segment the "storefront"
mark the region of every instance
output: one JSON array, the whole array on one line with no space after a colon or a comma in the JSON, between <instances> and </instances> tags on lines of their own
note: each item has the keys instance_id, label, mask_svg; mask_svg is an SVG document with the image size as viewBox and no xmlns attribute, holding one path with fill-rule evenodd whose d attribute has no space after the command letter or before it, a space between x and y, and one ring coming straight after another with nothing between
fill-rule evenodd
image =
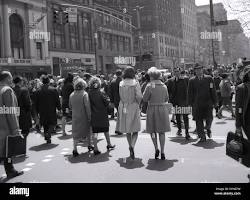
<instances>
[{"instance_id":1,"label":"storefront","mask_svg":"<svg viewBox=\"0 0 250 200\"><path fill-rule=\"evenodd\" d=\"M51 72L51 66L48 64L45 65L41 63L33 63L35 62L31 60L33 59L24 59L2 58L4 59L0 59L0 71L6 70L11 72L13 76L19 75L20 76L27 78L28 80L40 77L43 74L50 74Z\"/></svg>"}]
</instances>

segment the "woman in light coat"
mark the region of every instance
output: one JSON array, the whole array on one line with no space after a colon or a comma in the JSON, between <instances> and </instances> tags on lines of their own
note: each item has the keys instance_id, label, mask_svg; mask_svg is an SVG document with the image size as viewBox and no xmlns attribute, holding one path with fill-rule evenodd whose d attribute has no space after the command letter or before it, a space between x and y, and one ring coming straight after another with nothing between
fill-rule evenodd
<instances>
[{"instance_id":1,"label":"woman in light coat","mask_svg":"<svg viewBox=\"0 0 250 200\"><path fill-rule=\"evenodd\" d=\"M127 133L127 139L129 144L130 156L133 160L135 157L134 152L134 148L138 137L138 133L141 129L140 109L139 106L142 99L142 95L140 86L138 81L135 80L135 72L133 68L131 67L127 67L124 72L123 76L123 80L120 82L119 91L120 97L120 101L118 111L119 114L117 122L116 131L122 132L123 133Z\"/></svg>"},{"instance_id":2,"label":"woman in light coat","mask_svg":"<svg viewBox=\"0 0 250 200\"><path fill-rule=\"evenodd\" d=\"M75 157L79 155L77 151L77 146L78 142L86 138L87 136L88 142L88 150L91 151L95 149L92 145L91 147L90 132L91 111L88 93L85 90L87 86L87 84L83 79L79 78L74 82L74 92L70 95L69 102L69 106L72 111L72 125L73 145L73 156Z\"/></svg>"},{"instance_id":3,"label":"woman in light coat","mask_svg":"<svg viewBox=\"0 0 250 200\"><path fill-rule=\"evenodd\" d=\"M167 103L169 99L168 90L166 85L160 81L161 75L161 73L157 68L153 67L149 69L148 73L150 77L151 82L148 84L144 92L143 96L143 100L144 102L148 102L147 117L146 122L146 132L150 133L155 149L155 159L158 159L160 151L159 152L157 141L157 132L159 135L161 154L161 159L165 161L164 145L165 147L165 132L169 132L171 129L170 130L169 111L169 104Z\"/></svg>"}]
</instances>

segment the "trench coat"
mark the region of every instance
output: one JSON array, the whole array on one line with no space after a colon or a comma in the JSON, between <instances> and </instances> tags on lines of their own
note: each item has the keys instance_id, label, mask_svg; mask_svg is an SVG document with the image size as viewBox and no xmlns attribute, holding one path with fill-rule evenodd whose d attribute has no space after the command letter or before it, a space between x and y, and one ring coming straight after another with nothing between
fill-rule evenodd
<instances>
[{"instance_id":1,"label":"trench coat","mask_svg":"<svg viewBox=\"0 0 250 200\"><path fill-rule=\"evenodd\" d=\"M144 102L148 102L147 114L146 125L146 132L149 133L163 133L168 132L172 129L170 128L169 113L169 105L171 105L167 103L169 99L168 90L166 85L164 84L159 80L157 81L153 81L147 85L147 86L143 94L143 100Z\"/></svg>"},{"instance_id":2,"label":"trench coat","mask_svg":"<svg viewBox=\"0 0 250 200\"><path fill-rule=\"evenodd\" d=\"M118 131L124 133L131 133L138 132L142 129L141 128L140 109L139 106L142 99L142 95L140 85L136 80L132 79L124 79L124 80L120 82L119 91L120 97L120 101L118 109L118 113L119 113L117 122L116 127L116 131Z\"/></svg>"},{"instance_id":3,"label":"trench coat","mask_svg":"<svg viewBox=\"0 0 250 200\"><path fill-rule=\"evenodd\" d=\"M6 140L8 135L16 135L18 134L19 126L18 118L17 114L8 114L0 113L0 158L4 158L6 154L6 149L5 151L6 145ZM8 107L9 108L17 108L18 106L17 100L14 91L8 86L4 85L0 85L0 108Z\"/></svg>"},{"instance_id":4,"label":"trench coat","mask_svg":"<svg viewBox=\"0 0 250 200\"><path fill-rule=\"evenodd\" d=\"M86 137L90 135L90 128L91 112L89 98L88 93L83 90L79 90L81 91L75 91L70 95L69 100L69 106L72 111L72 135L74 140L84 139Z\"/></svg>"}]
</instances>

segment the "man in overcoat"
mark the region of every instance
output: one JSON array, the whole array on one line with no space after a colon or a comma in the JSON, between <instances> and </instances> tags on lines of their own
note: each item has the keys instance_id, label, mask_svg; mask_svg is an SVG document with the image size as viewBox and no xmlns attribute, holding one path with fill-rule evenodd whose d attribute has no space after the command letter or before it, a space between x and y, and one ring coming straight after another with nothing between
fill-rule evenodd
<instances>
[{"instance_id":1,"label":"man in overcoat","mask_svg":"<svg viewBox=\"0 0 250 200\"><path fill-rule=\"evenodd\" d=\"M61 106L59 96L57 89L49 85L50 81L49 77L44 75L42 78L43 87L42 85L41 89L37 92L36 102L37 110L40 116L40 122L41 124L44 128L44 135L45 139L49 145L51 142L51 135L57 123L57 110L61 112Z\"/></svg>"},{"instance_id":2,"label":"man in overcoat","mask_svg":"<svg viewBox=\"0 0 250 200\"><path fill-rule=\"evenodd\" d=\"M206 141L206 137L204 129L206 129L206 132L209 138L211 138L211 127L213 119L213 108L218 105L217 104L217 98L215 85L213 79L210 75L205 75L203 72L203 67L198 64L196 64L195 68L194 68L196 76L192 78L189 80L188 91L188 99L189 105L193 106L192 107L193 115L196 122L196 127L198 135L201 138L199 142L204 142ZM204 119L206 122L206 126L204 126Z\"/></svg>"},{"instance_id":3,"label":"man in overcoat","mask_svg":"<svg viewBox=\"0 0 250 200\"><path fill-rule=\"evenodd\" d=\"M0 106L1 110L0 115L0 159L4 161L4 165L5 171L7 175L7 178L12 178L20 175L23 174L23 171L18 172L20 171L15 170L14 165L13 167L12 159L7 157L6 154L6 146L7 136L12 135L18 135L19 133L18 112L18 106L16 97L14 92L10 86L12 85L12 77L11 73L6 71L2 71L1 73L0 71ZM3 112L6 108L12 108L14 111L16 107L16 114L15 112L11 113Z\"/></svg>"}]
</instances>

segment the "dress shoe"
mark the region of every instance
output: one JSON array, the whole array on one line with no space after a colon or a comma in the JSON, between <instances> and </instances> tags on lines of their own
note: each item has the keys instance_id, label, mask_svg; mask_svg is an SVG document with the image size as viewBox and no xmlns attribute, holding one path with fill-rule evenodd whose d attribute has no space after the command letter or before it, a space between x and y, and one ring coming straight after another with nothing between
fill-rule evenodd
<instances>
[{"instance_id":1,"label":"dress shoe","mask_svg":"<svg viewBox=\"0 0 250 200\"><path fill-rule=\"evenodd\" d=\"M191 138L188 132L186 132L185 140L186 138L186 140L190 140Z\"/></svg>"},{"instance_id":2,"label":"dress shoe","mask_svg":"<svg viewBox=\"0 0 250 200\"><path fill-rule=\"evenodd\" d=\"M47 139L46 142L47 140L47 144L51 144L51 139Z\"/></svg>"},{"instance_id":3,"label":"dress shoe","mask_svg":"<svg viewBox=\"0 0 250 200\"><path fill-rule=\"evenodd\" d=\"M133 159L135 159L134 150L131 146L129 149L130 151L130 155L131 159L135 160Z\"/></svg>"},{"instance_id":4,"label":"dress shoe","mask_svg":"<svg viewBox=\"0 0 250 200\"><path fill-rule=\"evenodd\" d=\"M178 130L176 134L178 136L182 136L182 133L181 135L182 131L180 130Z\"/></svg>"},{"instance_id":5,"label":"dress shoe","mask_svg":"<svg viewBox=\"0 0 250 200\"><path fill-rule=\"evenodd\" d=\"M88 151L90 152L94 150L94 147L92 146L88 146Z\"/></svg>"},{"instance_id":6,"label":"dress shoe","mask_svg":"<svg viewBox=\"0 0 250 200\"><path fill-rule=\"evenodd\" d=\"M109 151L114 149L115 147L115 145L107 145L107 150Z\"/></svg>"},{"instance_id":7,"label":"dress shoe","mask_svg":"<svg viewBox=\"0 0 250 200\"><path fill-rule=\"evenodd\" d=\"M98 150L94 150L94 155L98 155L102 153Z\"/></svg>"},{"instance_id":8,"label":"dress shoe","mask_svg":"<svg viewBox=\"0 0 250 200\"><path fill-rule=\"evenodd\" d=\"M7 177L8 179L16 177L21 175L25 173L22 171L18 171L14 170L13 172L7 173Z\"/></svg>"},{"instance_id":9,"label":"dress shoe","mask_svg":"<svg viewBox=\"0 0 250 200\"><path fill-rule=\"evenodd\" d=\"M157 149L155 153L155 159L158 159L160 153L161 152Z\"/></svg>"},{"instance_id":10,"label":"dress shoe","mask_svg":"<svg viewBox=\"0 0 250 200\"><path fill-rule=\"evenodd\" d=\"M209 138L211 138L211 133L212 133L210 129L209 130L208 128L206 133Z\"/></svg>"},{"instance_id":11,"label":"dress shoe","mask_svg":"<svg viewBox=\"0 0 250 200\"><path fill-rule=\"evenodd\" d=\"M79 153L75 150L73 150L72 155L73 153L73 157L75 157L79 156Z\"/></svg>"},{"instance_id":12,"label":"dress shoe","mask_svg":"<svg viewBox=\"0 0 250 200\"><path fill-rule=\"evenodd\" d=\"M116 131L114 132L118 135L122 135L124 134L118 131Z\"/></svg>"},{"instance_id":13,"label":"dress shoe","mask_svg":"<svg viewBox=\"0 0 250 200\"><path fill-rule=\"evenodd\" d=\"M161 153L161 160L165 160L166 158L165 159L165 154L163 153Z\"/></svg>"}]
</instances>

